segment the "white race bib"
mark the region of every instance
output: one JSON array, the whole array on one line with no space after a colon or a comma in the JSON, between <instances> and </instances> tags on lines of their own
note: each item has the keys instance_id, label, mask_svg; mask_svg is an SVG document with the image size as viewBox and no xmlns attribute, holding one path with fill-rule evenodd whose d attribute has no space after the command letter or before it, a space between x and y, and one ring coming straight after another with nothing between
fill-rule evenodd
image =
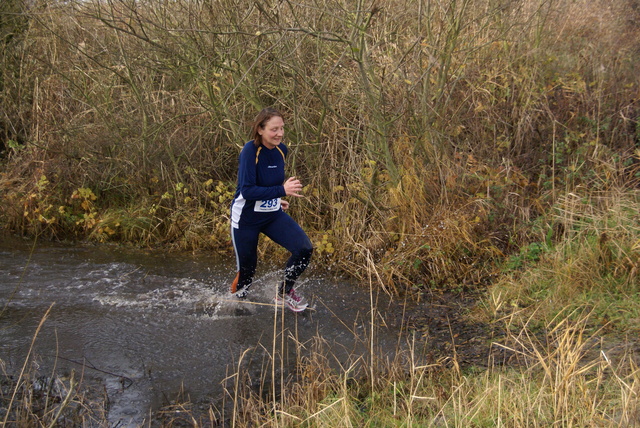
<instances>
[{"instance_id":1,"label":"white race bib","mask_svg":"<svg viewBox=\"0 0 640 428\"><path fill-rule=\"evenodd\" d=\"M257 212L271 212L278 211L281 206L281 198L276 198L268 200L259 200L255 202L255 206L254 211Z\"/></svg>"}]
</instances>

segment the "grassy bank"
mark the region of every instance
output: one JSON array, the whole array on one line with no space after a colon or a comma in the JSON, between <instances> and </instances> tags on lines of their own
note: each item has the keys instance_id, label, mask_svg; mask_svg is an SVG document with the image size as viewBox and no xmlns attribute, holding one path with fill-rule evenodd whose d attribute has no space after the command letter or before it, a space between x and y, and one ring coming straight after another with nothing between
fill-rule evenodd
<instances>
[{"instance_id":1,"label":"grassy bank","mask_svg":"<svg viewBox=\"0 0 640 428\"><path fill-rule=\"evenodd\" d=\"M487 369L461 368L456 357L423 364L424 358L410 350L395 361L357 361L337 372L328 368L332 356L329 350L315 351L312 359L303 361L295 381L291 382L280 400L265 400L247 388L239 393L232 389L234 396L239 396L238 413L233 416L236 426L376 427L380 426L461 427L491 427L496 426L529 427L564 426L599 427L634 426L638 424L638 393L640 389L636 355L632 351L612 353L600 346L600 337L586 334L584 327L585 318L574 323L562 318L544 326L551 331L548 342L538 340L531 330L525 328L512 334L507 343L493 343L494 347L507 349L515 355L508 362L490 361Z\"/></svg>"}]
</instances>

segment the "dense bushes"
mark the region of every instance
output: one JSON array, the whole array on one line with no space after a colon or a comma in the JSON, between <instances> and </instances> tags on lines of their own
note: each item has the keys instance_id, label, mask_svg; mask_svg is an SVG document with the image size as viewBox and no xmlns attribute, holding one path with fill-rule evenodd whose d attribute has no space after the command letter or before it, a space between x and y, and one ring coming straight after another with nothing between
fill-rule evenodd
<instances>
[{"instance_id":1,"label":"dense bushes","mask_svg":"<svg viewBox=\"0 0 640 428\"><path fill-rule=\"evenodd\" d=\"M561 236L546 214L555 202L578 186L599 189L635 186L638 157L638 11L635 2L540 0L375 1L294 3L235 0L158 2L125 0L62 2L41 0L21 13L20 40L5 41L2 61L13 61L14 71L5 71L1 91L3 160L0 181L0 219L5 229L48 237L128 241L138 244L229 250L226 223L239 148L247 138L247 124L262 106L275 105L287 115L287 141L293 148L289 171L304 180L306 197L291 208L313 237L320 263L332 263L358 277L372 276L387 288L476 285L489 280L504 259L546 236ZM3 24L11 12L3 11Z\"/></svg>"}]
</instances>

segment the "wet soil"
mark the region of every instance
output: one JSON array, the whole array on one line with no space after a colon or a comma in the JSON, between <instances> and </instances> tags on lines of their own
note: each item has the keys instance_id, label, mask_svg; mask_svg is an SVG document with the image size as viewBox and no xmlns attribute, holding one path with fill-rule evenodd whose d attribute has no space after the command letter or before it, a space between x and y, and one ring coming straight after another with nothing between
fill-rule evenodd
<instances>
[{"instance_id":1,"label":"wet soil","mask_svg":"<svg viewBox=\"0 0 640 428\"><path fill-rule=\"evenodd\" d=\"M477 308L482 292L474 291L451 292L447 291L432 291L423 295L416 301L406 301L402 310L393 319L396 328L404 328L408 333L408 338L415 341L416 349L422 352L429 363L438 363L446 365L457 364L461 367L486 367L490 364L501 364L510 358L503 348L495 346L495 342L504 338L504 333L495 325L485 322L473 315Z\"/></svg>"},{"instance_id":2,"label":"wet soil","mask_svg":"<svg viewBox=\"0 0 640 428\"><path fill-rule=\"evenodd\" d=\"M406 302L393 319L394 327L407 329L408 337L415 338L416 348L421 350L429 363L438 363L448 367L455 364L462 369L475 368L481 369L500 366L519 367L528 366L533 360L526 356L521 342L516 340L520 331L508 331L504 322L494 322L486 321L479 308L484 291L480 290L462 291L463 292L435 291L423 294L417 302ZM623 332L613 332L599 326L586 326L584 342L580 348L583 355L581 360L589 362L601 357L610 363L612 367L617 367L630 361L637 367L640 363L640 339L636 335ZM543 328L528 330L529 337L524 342L535 343L538 349L551 353L557 347L558 333L549 331Z\"/></svg>"}]
</instances>

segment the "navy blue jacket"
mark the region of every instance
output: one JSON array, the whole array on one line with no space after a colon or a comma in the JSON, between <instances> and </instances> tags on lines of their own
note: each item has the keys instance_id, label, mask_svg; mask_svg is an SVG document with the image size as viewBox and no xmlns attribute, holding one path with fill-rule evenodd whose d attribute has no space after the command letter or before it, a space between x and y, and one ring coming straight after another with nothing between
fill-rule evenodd
<instances>
[{"instance_id":1,"label":"navy blue jacket","mask_svg":"<svg viewBox=\"0 0 640 428\"><path fill-rule=\"evenodd\" d=\"M231 221L234 228L242 227L244 225L260 225L269 221L276 212L281 211L280 204L280 198L286 196L283 183L285 179L285 159L288 152L287 146L281 143L271 150L262 145L257 148L252 140L245 144L239 156L238 181L234 198L231 209Z\"/></svg>"}]
</instances>

